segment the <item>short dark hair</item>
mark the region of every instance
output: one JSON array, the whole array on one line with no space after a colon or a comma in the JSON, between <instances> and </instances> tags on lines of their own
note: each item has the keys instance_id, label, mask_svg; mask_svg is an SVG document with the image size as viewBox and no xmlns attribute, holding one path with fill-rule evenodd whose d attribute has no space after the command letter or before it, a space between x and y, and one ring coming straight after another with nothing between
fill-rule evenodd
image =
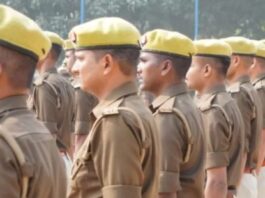
<instances>
[{"instance_id":1,"label":"short dark hair","mask_svg":"<svg viewBox=\"0 0 265 198\"><path fill-rule=\"evenodd\" d=\"M51 50L50 51L54 60L57 61L58 60L60 55L62 51L62 46L61 46L57 44L52 44Z\"/></svg>"},{"instance_id":2,"label":"short dark hair","mask_svg":"<svg viewBox=\"0 0 265 198\"><path fill-rule=\"evenodd\" d=\"M187 57L175 55L157 54L157 56L160 62L168 60L172 62L173 67L176 74L180 79L184 79L189 68L191 64L192 59L191 57Z\"/></svg>"},{"instance_id":3,"label":"short dark hair","mask_svg":"<svg viewBox=\"0 0 265 198\"><path fill-rule=\"evenodd\" d=\"M127 75L136 74L137 70L137 65L139 60L140 50L135 48L118 48L116 49L98 50L94 50L96 55L96 58L99 59L103 57L104 55L109 54L115 59L119 62L120 70L121 70L123 74Z\"/></svg>"},{"instance_id":4,"label":"short dark hair","mask_svg":"<svg viewBox=\"0 0 265 198\"><path fill-rule=\"evenodd\" d=\"M214 60L216 64L214 64L215 69L221 74L224 76L226 76L227 72L231 62L231 58L222 56L219 57L215 56L217 57L213 57L213 61Z\"/></svg>"},{"instance_id":5,"label":"short dark hair","mask_svg":"<svg viewBox=\"0 0 265 198\"><path fill-rule=\"evenodd\" d=\"M0 46L0 63L1 65L2 63L4 72L7 74L7 77L10 84L14 89L19 89L30 88L32 83L33 76L36 68L37 61L31 58L31 57L20 53L7 48Z\"/></svg>"}]
</instances>

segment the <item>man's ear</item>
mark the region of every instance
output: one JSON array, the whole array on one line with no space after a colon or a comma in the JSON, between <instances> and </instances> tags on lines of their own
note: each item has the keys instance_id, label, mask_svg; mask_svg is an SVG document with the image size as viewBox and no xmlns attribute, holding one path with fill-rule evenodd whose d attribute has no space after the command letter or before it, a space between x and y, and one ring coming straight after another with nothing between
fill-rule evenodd
<instances>
[{"instance_id":1,"label":"man's ear","mask_svg":"<svg viewBox=\"0 0 265 198\"><path fill-rule=\"evenodd\" d=\"M173 68L172 62L170 60L166 60L162 62L160 66L161 70L161 75L164 76L168 75L170 71L171 72Z\"/></svg>"},{"instance_id":2,"label":"man's ear","mask_svg":"<svg viewBox=\"0 0 265 198\"><path fill-rule=\"evenodd\" d=\"M210 64L206 64L205 66L204 64L203 71L202 69L204 77L208 77L212 75L213 69L211 65Z\"/></svg>"},{"instance_id":3,"label":"man's ear","mask_svg":"<svg viewBox=\"0 0 265 198\"><path fill-rule=\"evenodd\" d=\"M239 56L237 55L233 55L231 59L232 64L236 67L238 67L239 63L240 65L241 60Z\"/></svg>"},{"instance_id":4,"label":"man's ear","mask_svg":"<svg viewBox=\"0 0 265 198\"><path fill-rule=\"evenodd\" d=\"M103 68L103 75L107 75L114 69L115 61L113 58L114 57L109 54L105 54L107 55L104 55L100 61L102 63L100 63Z\"/></svg>"}]
</instances>

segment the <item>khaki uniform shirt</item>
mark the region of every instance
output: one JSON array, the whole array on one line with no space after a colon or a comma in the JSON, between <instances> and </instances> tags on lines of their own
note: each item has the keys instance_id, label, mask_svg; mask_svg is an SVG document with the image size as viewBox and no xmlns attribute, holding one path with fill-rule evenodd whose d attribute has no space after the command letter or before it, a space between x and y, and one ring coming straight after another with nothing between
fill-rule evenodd
<instances>
[{"instance_id":1,"label":"khaki uniform shirt","mask_svg":"<svg viewBox=\"0 0 265 198\"><path fill-rule=\"evenodd\" d=\"M21 181L23 175L29 177L29 185L27 198L62 198L66 197L66 181L65 168L59 153L54 139L44 125L36 119L34 114L27 109L26 104L26 96L13 96L0 100L0 125L9 133L13 136L21 149L26 159L26 163L21 168L14 153L9 144L0 136L0 197L3 198L17 198L21 197L22 186Z\"/></svg>"},{"instance_id":2,"label":"khaki uniform shirt","mask_svg":"<svg viewBox=\"0 0 265 198\"><path fill-rule=\"evenodd\" d=\"M202 112L205 129L207 145L206 166L205 165L206 170L208 169L222 167L227 167L227 177L228 187L232 189L236 187L239 183L241 172L242 162L244 147L244 126L242 117L239 109L236 103L226 91L224 86L220 85L215 87L207 93L200 96L197 100L197 104L199 108Z\"/></svg>"},{"instance_id":3,"label":"khaki uniform shirt","mask_svg":"<svg viewBox=\"0 0 265 198\"><path fill-rule=\"evenodd\" d=\"M112 91L112 93L93 110L93 114L96 120L93 125L92 129L83 145L77 154L72 171L71 190L68 197L71 198L132 198L153 198L157 197L158 191L159 167L159 146L158 135L155 123L151 113L144 105L137 93L136 85L132 83L126 83ZM133 112L127 110L126 108L133 110ZM117 110L118 107L123 109Z\"/></svg>"},{"instance_id":4,"label":"khaki uniform shirt","mask_svg":"<svg viewBox=\"0 0 265 198\"><path fill-rule=\"evenodd\" d=\"M249 77L245 76L241 76L237 81L237 82L228 87L228 92L230 92L232 96L236 101L241 112L245 128L245 152L247 152L247 158L246 167L250 169L255 169L257 165L258 155L258 150L259 140L261 136L262 122L262 109L261 105L262 105L257 92L251 84Z\"/></svg>"},{"instance_id":5,"label":"khaki uniform shirt","mask_svg":"<svg viewBox=\"0 0 265 198\"><path fill-rule=\"evenodd\" d=\"M204 171L204 164L206 152L203 135L204 133L202 119L200 112L197 108L188 92L185 84L181 84L179 85L174 85L167 89L153 101L151 110L153 109L155 120L158 126L158 130L160 135L161 147L160 184L159 192L177 192L177 197L186 198L204 198L204 182L205 178ZM172 111L173 108L181 112L179 113ZM189 144L191 147L190 153L188 150ZM187 127L184 120L185 119L188 125ZM184 116L183 120L180 116Z\"/></svg>"},{"instance_id":6,"label":"khaki uniform shirt","mask_svg":"<svg viewBox=\"0 0 265 198\"><path fill-rule=\"evenodd\" d=\"M38 119L43 122L50 132L56 136L57 142L60 149L66 149L70 147L71 143L71 133L73 132L74 106L73 108L74 96L74 89L68 80L63 77L57 73L55 68L42 74L36 79L34 83L33 96L33 109L36 113Z\"/></svg>"},{"instance_id":7,"label":"khaki uniform shirt","mask_svg":"<svg viewBox=\"0 0 265 198\"><path fill-rule=\"evenodd\" d=\"M265 128L265 73L261 74L253 81L254 88L258 91L258 92L260 100L261 98L262 110L262 114L263 112L262 119L262 126L264 130Z\"/></svg>"},{"instance_id":8,"label":"khaki uniform shirt","mask_svg":"<svg viewBox=\"0 0 265 198\"><path fill-rule=\"evenodd\" d=\"M95 106L97 105L98 101L96 97L89 93L82 91L79 84L77 81L73 81L72 85L74 86L75 90L75 100L74 104L75 118L75 128L74 130L75 134L83 135L87 135L91 127L91 123L90 116L89 116Z\"/></svg>"}]
</instances>

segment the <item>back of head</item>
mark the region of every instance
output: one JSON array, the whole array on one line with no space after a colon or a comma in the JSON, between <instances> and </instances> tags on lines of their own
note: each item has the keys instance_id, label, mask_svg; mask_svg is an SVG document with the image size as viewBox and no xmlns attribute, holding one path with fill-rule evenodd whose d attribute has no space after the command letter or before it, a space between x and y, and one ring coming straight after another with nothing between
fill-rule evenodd
<instances>
[{"instance_id":1,"label":"back of head","mask_svg":"<svg viewBox=\"0 0 265 198\"><path fill-rule=\"evenodd\" d=\"M14 88L20 89L27 88L30 86L37 62L45 58L51 46L51 43L47 37L40 28L34 21L22 14L6 6L0 5L0 64L7 77L9 80L9 84Z\"/></svg>"},{"instance_id":2,"label":"back of head","mask_svg":"<svg viewBox=\"0 0 265 198\"><path fill-rule=\"evenodd\" d=\"M57 34L53 32L48 31L44 31L45 35L49 38L52 44L52 46L50 52L55 62L58 60L63 48L64 44L64 40Z\"/></svg>"}]
</instances>

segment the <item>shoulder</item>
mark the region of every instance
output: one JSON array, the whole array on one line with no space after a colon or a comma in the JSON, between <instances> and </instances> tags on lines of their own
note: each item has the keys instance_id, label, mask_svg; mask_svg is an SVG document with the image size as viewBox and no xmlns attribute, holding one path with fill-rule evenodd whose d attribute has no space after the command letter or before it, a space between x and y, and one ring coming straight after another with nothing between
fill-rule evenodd
<instances>
[{"instance_id":1,"label":"shoulder","mask_svg":"<svg viewBox=\"0 0 265 198\"><path fill-rule=\"evenodd\" d=\"M262 79L258 81L254 84L255 89L259 90L260 89L265 89L265 78L263 79Z\"/></svg>"}]
</instances>

